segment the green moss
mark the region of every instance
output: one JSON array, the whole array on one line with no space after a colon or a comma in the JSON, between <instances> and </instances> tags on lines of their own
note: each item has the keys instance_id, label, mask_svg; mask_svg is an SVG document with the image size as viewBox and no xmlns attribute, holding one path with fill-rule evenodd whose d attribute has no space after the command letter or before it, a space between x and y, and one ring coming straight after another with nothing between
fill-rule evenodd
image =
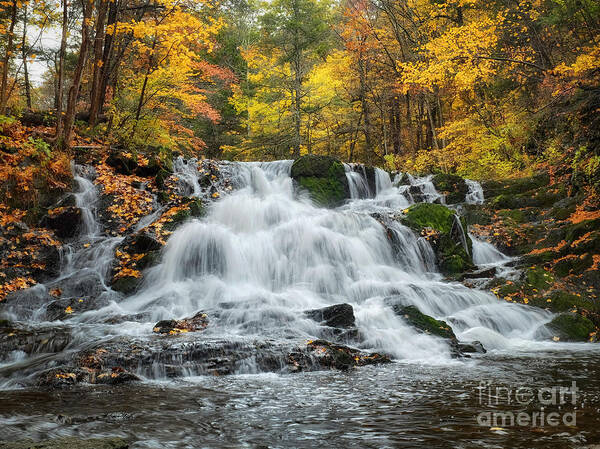
<instances>
[{"instance_id":1,"label":"green moss","mask_svg":"<svg viewBox=\"0 0 600 449\"><path fill-rule=\"evenodd\" d=\"M589 268L593 265L593 258L591 254L587 254L582 257L571 257L564 259L560 260L554 265L553 269L556 274L560 277L564 277L573 274L580 274L584 271Z\"/></svg>"},{"instance_id":2,"label":"green moss","mask_svg":"<svg viewBox=\"0 0 600 449\"><path fill-rule=\"evenodd\" d=\"M547 296L534 297L531 302L530 305L548 309L556 313L568 311L574 309L594 311L598 308L595 303L586 298L572 294L562 290L556 290Z\"/></svg>"},{"instance_id":3,"label":"green moss","mask_svg":"<svg viewBox=\"0 0 600 449\"><path fill-rule=\"evenodd\" d=\"M504 210L500 210L496 213L500 216L506 219L509 219L518 224L527 222L526 214L521 210L517 209L515 210L509 209Z\"/></svg>"},{"instance_id":4,"label":"green moss","mask_svg":"<svg viewBox=\"0 0 600 449\"><path fill-rule=\"evenodd\" d=\"M445 321L437 320L430 316L423 314L416 306L407 306L403 307L397 305L392 308L396 314L402 317L412 326L426 333L449 339L457 339L452 329Z\"/></svg>"},{"instance_id":5,"label":"green moss","mask_svg":"<svg viewBox=\"0 0 600 449\"><path fill-rule=\"evenodd\" d=\"M552 332L556 332L561 339L565 341L587 341L590 333L595 331L595 325L588 319L580 315L572 313L565 313L554 318L547 326Z\"/></svg>"},{"instance_id":6,"label":"green moss","mask_svg":"<svg viewBox=\"0 0 600 449\"><path fill-rule=\"evenodd\" d=\"M554 278L552 274L545 270L541 267L536 267L527 269L526 276L527 281L530 286L538 290L544 290L550 287L554 283Z\"/></svg>"},{"instance_id":7,"label":"green moss","mask_svg":"<svg viewBox=\"0 0 600 449\"><path fill-rule=\"evenodd\" d=\"M331 157L311 155L307 155L296 160L292 166L291 172L292 178L296 180L300 186L309 192L313 201L322 206L329 207L333 207L342 203L348 196L348 186L343 164Z\"/></svg>"},{"instance_id":8,"label":"green moss","mask_svg":"<svg viewBox=\"0 0 600 449\"><path fill-rule=\"evenodd\" d=\"M433 229L442 233L450 233L453 223L454 212L442 205L429 203L420 203L410 207L406 213L403 222L410 227L419 231L424 228L428 227Z\"/></svg>"}]
</instances>

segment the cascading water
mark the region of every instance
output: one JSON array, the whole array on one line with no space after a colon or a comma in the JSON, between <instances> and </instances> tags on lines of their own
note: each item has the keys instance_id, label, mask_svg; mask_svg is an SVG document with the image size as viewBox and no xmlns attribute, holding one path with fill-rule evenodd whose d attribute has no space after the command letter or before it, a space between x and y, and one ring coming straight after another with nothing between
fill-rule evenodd
<instances>
[{"instance_id":1,"label":"cascading water","mask_svg":"<svg viewBox=\"0 0 600 449\"><path fill-rule=\"evenodd\" d=\"M304 339L316 335L315 322L305 318L302 312L344 302L353 305L361 334L365 336L362 347L386 352L403 359L447 359L450 355L449 348L433 337L417 333L390 310L393 304L416 305L425 313L450 321L458 334L479 339L489 348L501 348L533 338L533 330L551 318L547 312L500 302L489 294L457 284L444 283L435 271L432 253L428 243L397 222L391 227L401 242L401 250L394 255L385 228L365 211L365 206L382 200L381 195L391 195L389 184L381 182L382 192L374 199L356 200L337 210L317 208L305 197L296 197L289 173L291 160L272 163L237 163L237 181L243 187L211 205L206 219L192 221L179 228L168 241L162 263L151 272L144 289L118 305L121 313L133 314L151 310L153 320L187 316L201 310L216 318L205 332L205 336Z\"/></svg>"},{"instance_id":2,"label":"cascading water","mask_svg":"<svg viewBox=\"0 0 600 449\"><path fill-rule=\"evenodd\" d=\"M468 191L465 198L465 202L468 204L483 204L484 200L484 195L482 187L478 182L473 180L465 179L465 181L468 187Z\"/></svg>"},{"instance_id":3,"label":"cascading water","mask_svg":"<svg viewBox=\"0 0 600 449\"><path fill-rule=\"evenodd\" d=\"M347 302L353 307L360 339L352 342L360 348L387 353L398 359L427 361L433 363L448 362L451 357L451 348L443 340L418 332L392 311L393 306L415 305L424 313L449 322L460 339L481 341L487 349L506 349L529 345L537 328L551 319L551 314L545 311L499 301L490 294L455 283L444 282L435 265L435 257L429 243L386 214L408 206L410 202L401 187L394 187L386 171L375 170L376 192L373 198L357 198L334 210L316 207L306 195L297 193L289 174L293 160L267 163L223 163L218 169L226 171L235 190L209 205L207 216L184 223L171 236L163 252L162 262L150 270L142 287L135 295L123 299L108 287L105 279L111 267L115 247L123 239L104 235L96 217L95 206L98 199L92 176L81 167L75 167L78 189L76 202L82 209L85 227L80 239L73 244L59 279L38 288L44 293L55 286L97 305L58 324L72 326L69 349L76 350L96 341L117 338L152 338L152 326L158 320L186 317L203 310L210 318L210 325L201 335L204 342L216 341L243 346L256 341L268 341L288 348L319 336L321 325L305 316L304 311ZM199 196L210 194L211 187L202 185L202 176L211 176L195 162L178 159L174 165L184 193ZM491 256L487 244L474 240L473 253L476 263L487 263ZM428 201L439 197L429 178L413 179L413 185L425 186L422 191ZM239 372L258 372L262 368L249 359L236 365ZM165 370L140 367L138 374L148 377L165 376ZM43 305L33 316L42 322L48 318ZM13 309L7 309L11 319L24 318ZM193 366L186 372L195 374Z\"/></svg>"}]
</instances>

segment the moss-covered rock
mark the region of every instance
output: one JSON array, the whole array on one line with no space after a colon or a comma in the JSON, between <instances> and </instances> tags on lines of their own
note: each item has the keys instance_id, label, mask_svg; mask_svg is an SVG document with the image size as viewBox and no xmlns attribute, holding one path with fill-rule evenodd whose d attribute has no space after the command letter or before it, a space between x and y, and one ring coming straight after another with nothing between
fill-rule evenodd
<instances>
[{"instance_id":1,"label":"moss-covered rock","mask_svg":"<svg viewBox=\"0 0 600 449\"><path fill-rule=\"evenodd\" d=\"M393 307L394 313L403 318L412 326L421 331L430 334L449 339L456 340L456 337L451 327L445 321L437 320L430 316L424 314L416 307L412 305L406 306L395 305Z\"/></svg>"},{"instance_id":2,"label":"moss-covered rock","mask_svg":"<svg viewBox=\"0 0 600 449\"><path fill-rule=\"evenodd\" d=\"M440 193L444 193L446 196L446 202L450 204L454 204L465 201L465 197L468 192L468 187L464 179L458 175L441 173L434 176L432 180L433 184Z\"/></svg>"},{"instance_id":3,"label":"moss-covered rock","mask_svg":"<svg viewBox=\"0 0 600 449\"><path fill-rule=\"evenodd\" d=\"M329 207L334 207L342 203L345 199L349 198L349 188L343 164L333 157L312 155L305 155L296 160L292 166L291 171L291 177L303 188L309 192L313 201L322 206Z\"/></svg>"},{"instance_id":4,"label":"moss-covered rock","mask_svg":"<svg viewBox=\"0 0 600 449\"><path fill-rule=\"evenodd\" d=\"M562 258L555 263L553 269L556 274L560 277L564 277L573 274L580 274L593 265L593 258L591 254L587 253L580 256L573 254Z\"/></svg>"},{"instance_id":5,"label":"moss-covered rock","mask_svg":"<svg viewBox=\"0 0 600 449\"><path fill-rule=\"evenodd\" d=\"M410 207L406 212L405 218L403 219L403 223L415 230L420 231L424 228L429 228L444 233L450 233L453 225L454 216L454 212L442 205L429 203L420 203Z\"/></svg>"},{"instance_id":6,"label":"moss-covered rock","mask_svg":"<svg viewBox=\"0 0 600 449\"><path fill-rule=\"evenodd\" d=\"M427 203L420 203L410 207L406 212L402 222L422 235L426 235L436 254L438 265L442 273L449 275L455 275L474 268L472 257L472 243L466 232L466 223L461 219L457 218L454 212L443 205Z\"/></svg>"},{"instance_id":7,"label":"moss-covered rock","mask_svg":"<svg viewBox=\"0 0 600 449\"><path fill-rule=\"evenodd\" d=\"M132 276L124 276L118 278L114 280L111 286L113 290L120 292L126 295L132 294L137 290L141 283L141 278L136 277Z\"/></svg>"},{"instance_id":8,"label":"moss-covered rock","mask_svg":"<svg viewBox=\"0 0 600 449\"><path fill-rule=\"evenodd\" d=\"M588 319L581 315L573 313L563 313L554 318L547 326L550 331L556 334L562 341L587 341L591 333L595 331L595 325Z\"/></svg>"}]
</instances>

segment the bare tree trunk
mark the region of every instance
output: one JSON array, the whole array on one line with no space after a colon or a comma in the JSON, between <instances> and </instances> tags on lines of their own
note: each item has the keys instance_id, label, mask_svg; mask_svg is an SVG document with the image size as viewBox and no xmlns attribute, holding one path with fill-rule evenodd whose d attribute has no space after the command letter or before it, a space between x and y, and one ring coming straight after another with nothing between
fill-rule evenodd
<instances>
[{"instance_id":1,"label":"bare tree trunk","mask_svg":"<svg viewBox=\"0 0 600 449\"><path fill-rule=\"evenodd\" d=\"M63 10L61 42L59 56L57 80L57 94L55 100L57 121L56 126L56 140L58 144L60 140L63 132L64 119L63 114L64 65L66 50L68 27L68 0L62 0Z\"/></svg>"},{"instance_id":2,"label":"bare tree trunk","mask_svg":"<svg viewBox=\"0 0 600 449\"><path fill-rule=\"evenodd\" d=\"M8 32L5 55L2 64L2 71L0 87L0 114L5 114L8 100L7 90L8 86L8 73L9 65L14 48L14 31L17 15L17 0L13 0L11 10L11 20Z\"/></svg>"},{"instance_id":3,"label":"bare tree trunk","mask_svg":"<svg viewBox=\"0 0 600 449\"><path fill-rule=\"evenodd\" d=\"M109 84L109 80L111 76L111 63L113 52L115 34L120 2L117 0L110 2L107 23L107 30L109 26L112 28L112 32L107 34L105 32L104 41L104 45L101 76L101 85L99 91L99 95L97 107L97 115L103 114L103 106L106 100L106 94Z\"/></svg>"},{"instance_id":4,"label":"bare tree trunk","mask_svg":"<svg viewBox=\"0 0 600 449\"><path fill-rule=\"evenodd\" d=\"M94 43L93 79L90 95L89 124L91 126L96 126L97 118L99 111L99 102L101 97L100 92L102 76L104 64L103 57L104 35L104 24L108 8L108 4L106 0L100 0L96 22L96 31Z\"/></svg>"},{"instance_id":5,"label":"bare tree trunk","mask_svg":"<svg viewBox=\"0 0 600 449\"><path fill-rule=\"evenodd\" d=\"M23 28L21 48L22 61L24 70L24 76L25 92L27 108L30 110L32 109L31 88L29 80L29 75L28 71L27 58L28 53L26 44L27 28L28 22L27 11L29 5L25 4L23 10Z\"/></svg>"},{"instance_id":6,"label":"bare tree trunk","mask_svg":"<svg viewBox=\"0 0 600 449\"><path fill-rule=\"evenodd\" d=\"M372 161L373 150L371 136L371 128L369 107L366 96L366 71L365 62L361 54L358 59L359 71L359 78L360 88L359 93L363 115L363 132L365 139L365 144L366 158L369 163Z\"/></svg>"},{"instance_id":7,"label":"bare tree trunk","mask_svg":"<svg viewBox=\"0 0 600 449\"><path fill-rule=\"evenodd\" d=\"M151 49L152 50L149 58L148 65L142 86L136 110L135 119L132 129L131 135L132 139L135 134L141 114L144 103L145 94L149 77L152 72L154 62L154 51L156 47L157 40L157 36L155 34L153 41Z\"/></svg>"},{"instance_id":8,"label":"bare tree trunk","mask_svg":"<svg viewBox=\"0 0 600 449\"><path fill-rule=\"evenodd\" d=\"M78 99L80 84L87 58L89 43L90 45L89 26L89 22L92 15L93 3L83 0L83 4L82 39L77 62L73 78L73 82L70 88L68 96L67 107L64 120L64 127L61 145L63 149L69 149L72 135L76 104Z\"/></svg>"}]
</instances>

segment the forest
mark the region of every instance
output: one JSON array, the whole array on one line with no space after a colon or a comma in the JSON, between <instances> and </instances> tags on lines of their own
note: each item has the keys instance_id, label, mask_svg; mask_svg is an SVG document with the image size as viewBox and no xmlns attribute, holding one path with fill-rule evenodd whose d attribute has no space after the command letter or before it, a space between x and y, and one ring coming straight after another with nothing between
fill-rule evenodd
<instances>
[{"instance_id":1,"label":"forest","mask_svg":"<svg viewBox=\"0 0 600 449\"><path fill-rule=\"evenodd\" d=\"M0 0L0 449L240 447L456 447L597 448L598 444L600 381L600 141L600 0Z\"/></svg>"},{"instance_id":2,"label":"forest","mask_svg":"<svg viewBox=\"0 0 600 449\"><path fill-rule=\"evenodd\" d=\"M2 1L0 16L2 68L0 107L4 122L32 111L44 114L43 123L54 128L47 140L60 151L69 148L78 137L128 149L143 147L232 160L270 160L294 157L308 153L333 155L347 162L362 162L417 172L452 172L475 178L505 178L518 173L529 173L536 164L569 163L594 184L598 168L599 48L600 6L597 1L492 1L374 0L346 1L284 0L268 2L224 1L63 1ZM43 73L33 82L30 73L34 61Z\"/></svg>"}]
</instances>

